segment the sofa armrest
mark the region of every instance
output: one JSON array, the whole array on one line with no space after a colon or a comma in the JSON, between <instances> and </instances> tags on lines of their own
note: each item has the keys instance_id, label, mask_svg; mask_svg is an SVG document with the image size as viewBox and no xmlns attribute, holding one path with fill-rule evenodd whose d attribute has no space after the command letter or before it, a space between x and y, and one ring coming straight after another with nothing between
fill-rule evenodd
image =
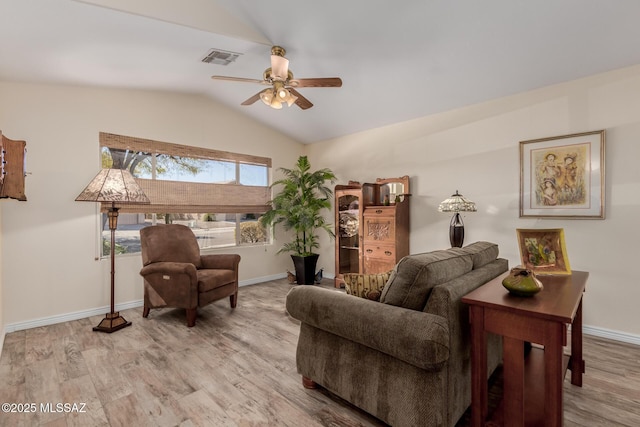
<instances>
[{"instance_id":1,"label":"sofa armrest","mask_svg":"<svg viewBox=\"0 0 640 427\"><path fill-rule=\"evenodd\" d=\"M224 269L237 271L238 267L241 257L237 254L209 254L207 255L201 255L201 261L202 265L201 268L206 269Z\"/></svg>"},{"instance_id":2,"label":"sofa armrest","mask_svg":"<svg viewBox=\"0 0 640 427\"><path fill-rule=\"evenodd\" d=\"M286 308L290 315L304 323L387 354L417 367L428 370L439 370L449 358L449 328L446 319L440 316L385 304L341 293L336 291L310 286L298 286L291 289L286 298Z\"/></svg>"}]
</instances>

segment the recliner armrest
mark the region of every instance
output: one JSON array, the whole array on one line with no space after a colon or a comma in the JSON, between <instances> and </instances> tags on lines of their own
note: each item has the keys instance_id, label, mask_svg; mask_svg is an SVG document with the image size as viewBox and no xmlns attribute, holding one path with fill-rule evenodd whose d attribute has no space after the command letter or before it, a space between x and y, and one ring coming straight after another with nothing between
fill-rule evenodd
<instances>
[{"instance_id":1,"label":"recliner armrest","mask_svg":"<svg viewBox=\"0 0 640 427\"><path fill-rule=\"evenodd\" d=\"M301 285L291 289L286 298L286 308L290 315L304 323L377 350L420 368L428 370L439 370L449 358L449 329L447 320L440 316L381 303L322 288Z\"/></svg>"},{"instance_id":2,"label":"recliner armrest","mask_svg":"<svg viewBox=\"0 0 640 427\"><path fill-rule=\"evenodd\" d=\"M205 255L201 255L202 269L220 269L235 270L237 271L239 263L241 259L240 255L236 254L209 254Z\"/></svg>"},{"instance_id":3,"label":"recliner armrest","mask_svg":"<svg viewBox=\"0 0 640 427\"><path fill-rule=\"evenodd\" d=\"M197 283L197 278L196 267L190 263L168 262L156 262L143 267L140 271L140 275L146 277L155 274L159 274L171 276L171 275L184 274L189 275L191 279Z\"/></svg>"},{"instance_id":4,"label":"recliner armrest","mask_svg":"<svg viewBox=\"0 0 640 427\"><path fill-rule=\"evenodd\" d=\"M143 276L145 284L145 307L162 307L167 306L193 309L197 307L199 299L197 273L195 265L190 263L172 262L156 262L143 267L140 273Z\"/></svg>"}]
</instances>

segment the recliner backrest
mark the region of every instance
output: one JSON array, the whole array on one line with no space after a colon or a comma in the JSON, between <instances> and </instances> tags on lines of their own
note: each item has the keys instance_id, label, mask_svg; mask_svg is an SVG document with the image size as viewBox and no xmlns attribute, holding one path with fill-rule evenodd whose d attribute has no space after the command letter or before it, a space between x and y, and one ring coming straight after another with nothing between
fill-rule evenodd
<instances>
[{"instance_id":1,"label":"recliner backrest","mask_svg":"<svg viewBox=\"0 0 640 427\"><path fill-rule=\"evenodd\" d=\"M146 227L140 230L143 266L158 262L181 262L194 264L197 269L201 267L200 249L198 245L196 237L193 232L189 227L178 224L162 224Z\"/></svg>"}]
</instances>

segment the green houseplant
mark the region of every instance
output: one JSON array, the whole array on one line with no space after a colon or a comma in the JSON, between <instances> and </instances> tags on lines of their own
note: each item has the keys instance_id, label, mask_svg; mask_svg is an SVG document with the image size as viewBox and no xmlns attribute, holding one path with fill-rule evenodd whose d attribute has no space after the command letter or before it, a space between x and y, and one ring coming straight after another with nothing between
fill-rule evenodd
<instances>
[{"instance_id":1,"label":"green houseplant","mask_svg":"<svg viewBox=\"0 0 640 427\"><path fill-rule=\"evenodd\" d=\"M294 169L278 168L284 177L274 182L271 187L280 186L280 190L269 203L271 208L259 219L263 226L275 228L278 223L287 231L293 231L293 237L292 241L285 243L278 253L290 252L296 271L296 279L298 284L314 284L315 270L319 255L313 252L319 245L317 232L324 229L331 237L335 237L331 224L327 223L321 213L326 209L330 209L333 192L326 184L335 182L336 178L333 172L326 168L311 172L311 166L307 156L300 156Z\"/></svg>"}]
</instances>

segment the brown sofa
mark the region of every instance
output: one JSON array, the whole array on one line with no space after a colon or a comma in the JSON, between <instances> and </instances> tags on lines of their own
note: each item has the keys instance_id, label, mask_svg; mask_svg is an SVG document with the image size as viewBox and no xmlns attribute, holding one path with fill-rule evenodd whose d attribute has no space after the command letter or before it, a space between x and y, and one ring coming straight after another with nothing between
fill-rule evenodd
<instances>
[{"instance_id":1,"label":"brown sofa","mask_svg":"<svg viewBox=\"0 0 640 427\"><path fill-rule=\"evenodd\" d=\"M187 309L187 324L190 328L196 324L197 308L229 296L231 309L236 307L238 294L238 267L241 255L233 254L215 254L201 255L196 237L190 228L177 224L160 225L144 227L140 231L143 267L139 273L144 279L144 302L143 317L147 317L151 308L173 307Z\"/></svg>"},{"instance_id":2,"label":"brown sofa","mask_svg":"<svg viewBox=\"0 0 640 427\"><path fill-rule=\"evenodd\" d=\"M479 242L463 247L404 257L394 268L378 302L318 287L300 286L293 288L287 296L286 307L291 316L301 321L301 326L296 358L298 371L303 377L303 383L307 388L318 384L385 422L395 426L454 426L470 403L470 358L468 308L460 302L461 297L507 270L507 260L498 258L498 245L486 242ZM490 335L488 345L488 373L492 373L501 360L501 339Z\"/></svg>"}]
</instances>

